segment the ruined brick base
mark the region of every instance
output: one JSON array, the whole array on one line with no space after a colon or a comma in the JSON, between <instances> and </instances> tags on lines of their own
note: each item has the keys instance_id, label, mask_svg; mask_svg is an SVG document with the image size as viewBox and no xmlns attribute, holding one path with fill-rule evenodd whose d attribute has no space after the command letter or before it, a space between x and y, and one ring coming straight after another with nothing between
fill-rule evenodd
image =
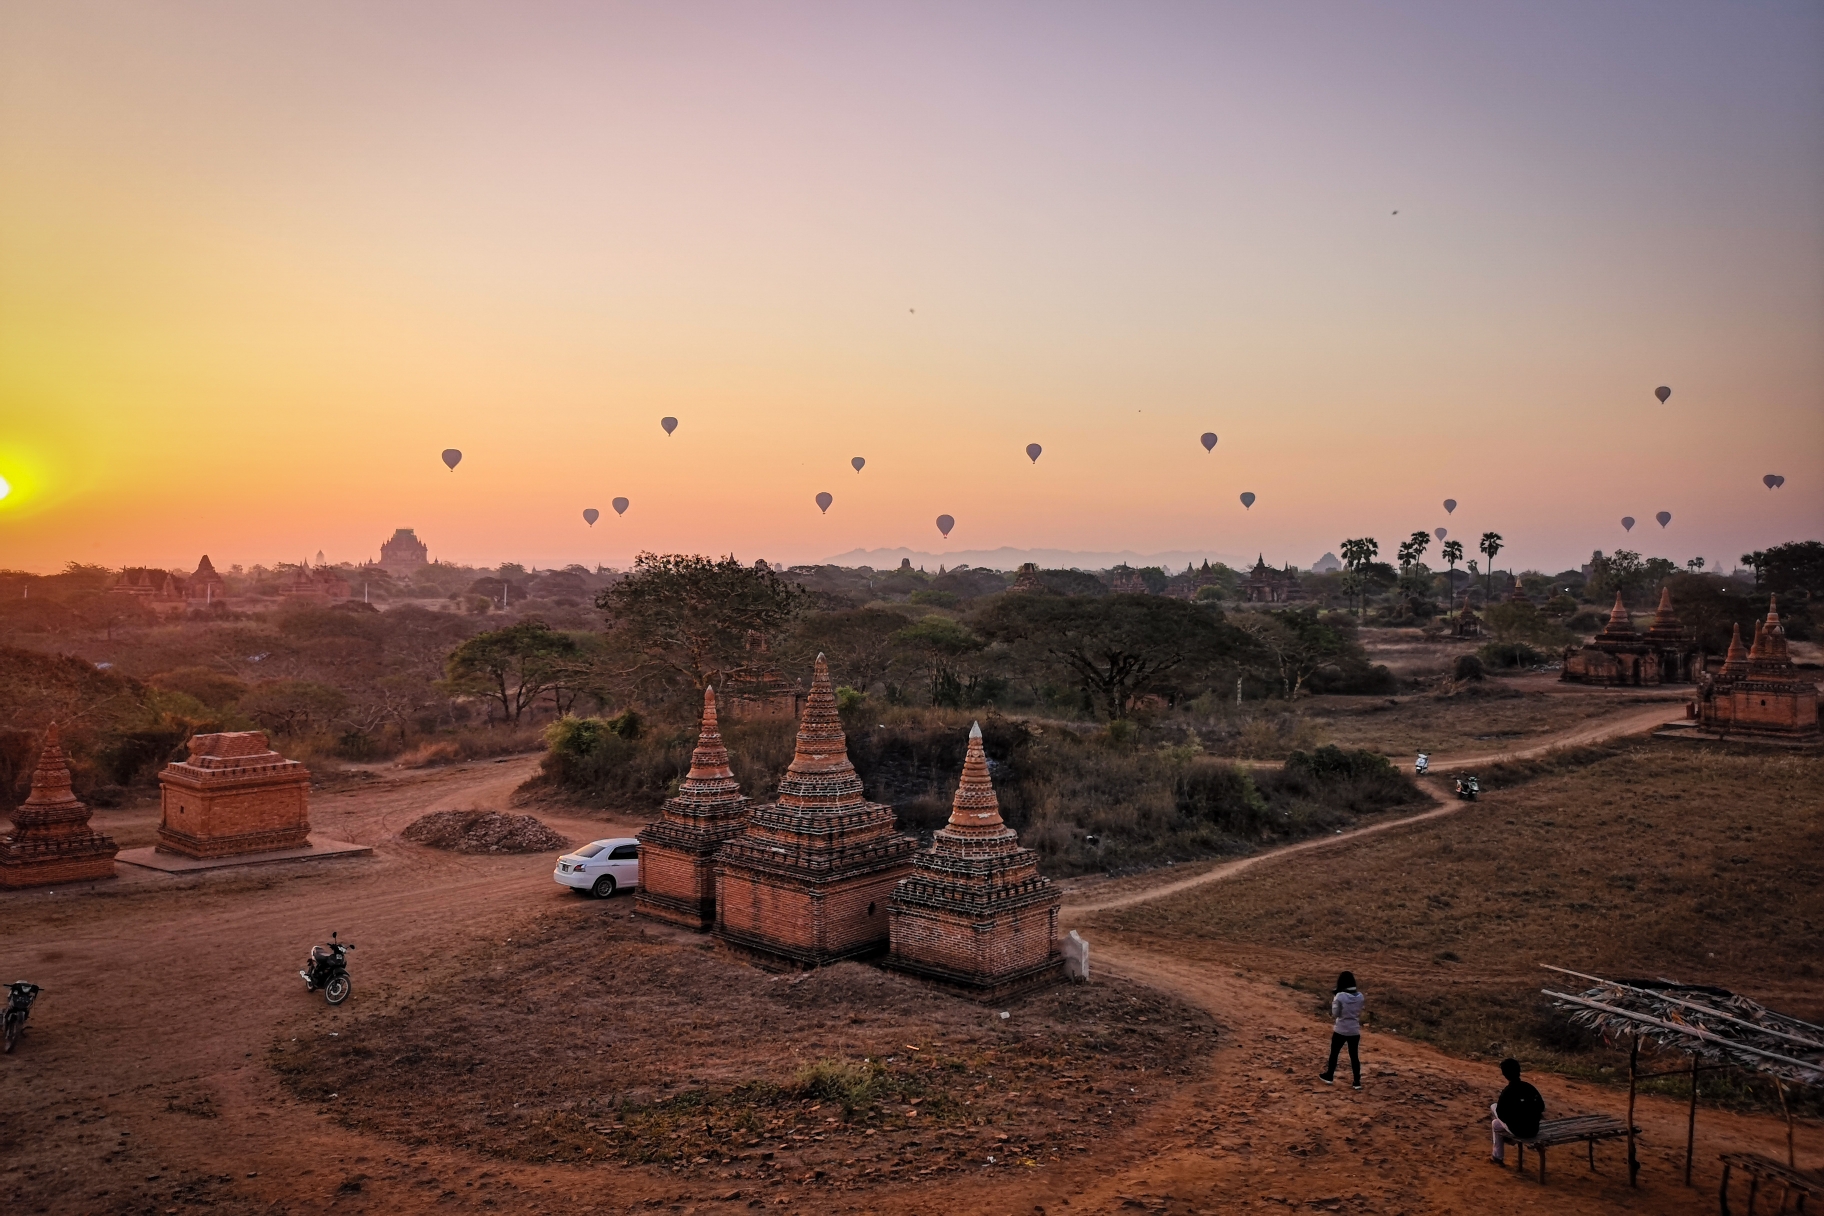
<instances>
[{"instance_id":1,"label":"ruined brick base","mask_svg":"<svg viewBox=\"0 0 1824 1216\"><path fill-rule=\"evenodd\" d=\"M308 847L309 824L305 823L293 827L202 838L161 826L157 834L156 847L158 851L201 859L208 859L245 854Z\"/></svg>"},{"instance_id":2,"label":"ruined brick base","mask_svg":"<svg viewBox=\"0 0 1824 1216\"><path fill-rule=\"evenodd\" d=\"M114 860L118 849L106 836L96 836L93 842L75 847L63 843L54 849L40 849L27 845L0 843L0 889L16 889L112 878L116 876Z\"/></svg>"},{"instance_id":3,"label":"ruined brick base","mask_svg":"<svg viewBox=\"0 0 1824 1216\"><path fill-rule=\"evenodd\" d=\"M1066 977L1064 959L1054 954L1036 965L990 978L971 973L959 972L897 955L890 955L880 962L884 968L914 976L960 994L984 1001L998 1001L1010 996L1031 992L1063 981Z\"/></svg>"}]
</instances>

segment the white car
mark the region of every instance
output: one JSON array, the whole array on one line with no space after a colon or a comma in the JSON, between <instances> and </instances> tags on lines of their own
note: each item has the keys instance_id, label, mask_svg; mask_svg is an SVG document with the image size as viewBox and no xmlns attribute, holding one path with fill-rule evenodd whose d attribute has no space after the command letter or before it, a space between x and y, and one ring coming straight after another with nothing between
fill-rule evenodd
<instances>
[{"instance_id":1,"label":"white car","mask_svg":"<svg viewBox=\"0 0 1824 1216\"><path fill-rule=\"evenodd\" d=\"M637 887L639 872L639 843L634 838L613 838L595 841L559 858L553 877L558 884L585 891L597 898L609 898L619 889L633 890Z\"/></svg>"}]
</instances>

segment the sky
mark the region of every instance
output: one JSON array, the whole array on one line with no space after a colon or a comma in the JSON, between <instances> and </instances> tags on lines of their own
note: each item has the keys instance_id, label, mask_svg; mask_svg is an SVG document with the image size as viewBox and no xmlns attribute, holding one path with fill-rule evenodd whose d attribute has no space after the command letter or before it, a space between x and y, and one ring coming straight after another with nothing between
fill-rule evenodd
<instances>
[{"instance_id":1,"label":"sky","mask_svg":"<svg viewBox=\"0 0 1824 1216\"><path fill-rule=\"evenodd\" d=\"M1501 567L1559 569L1621 546L1684 563L1817 536L1824 516L1824 8L1814 3L830 3L487 3L0 0L0 480L0 568L54 571L69 561L169 565L371 560L395 527L411 526L444 561L624 565L639 550L713 552L799 563L857 549L1211 551L1307 565L1348 536L1376 536L1384 557L1416 529L1505 537Z\"/></svg>"}]
</instances>

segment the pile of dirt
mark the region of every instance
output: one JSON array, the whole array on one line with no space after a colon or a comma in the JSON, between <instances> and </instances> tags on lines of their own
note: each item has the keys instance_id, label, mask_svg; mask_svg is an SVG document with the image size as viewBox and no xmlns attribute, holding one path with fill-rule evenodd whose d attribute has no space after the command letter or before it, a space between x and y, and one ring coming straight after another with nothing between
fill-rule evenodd
<instances>
[{"instance_id":1,"label":"pile of dirt","mask_svg":"<svg viewBox=\"0 0 1824 1216\"><path fill-rule=\"evenodd\" d=\"M568 847L569 841L531 815L510 815L489 811L467 810L432 812L414 821L401 832L404 839L432 847L468 853L522 853L545 852Z\"/></svg>"}]
</instances>

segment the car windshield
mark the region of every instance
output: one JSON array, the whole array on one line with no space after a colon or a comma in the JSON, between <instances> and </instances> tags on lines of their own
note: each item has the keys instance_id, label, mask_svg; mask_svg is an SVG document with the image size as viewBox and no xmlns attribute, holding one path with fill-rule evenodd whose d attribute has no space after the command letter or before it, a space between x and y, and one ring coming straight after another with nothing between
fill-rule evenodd
<instances>
[{"instance_id":1,"label":"car windshield","mask_svg":"<svg viewBox=\"0 0 1824 1216\"><path fill-rule=\"evenodd\" d=\"M572 855L582 859L592 858L602 851L606 846L599 842L593 843L575 851Z\"/></svg>"}]
</instances>

